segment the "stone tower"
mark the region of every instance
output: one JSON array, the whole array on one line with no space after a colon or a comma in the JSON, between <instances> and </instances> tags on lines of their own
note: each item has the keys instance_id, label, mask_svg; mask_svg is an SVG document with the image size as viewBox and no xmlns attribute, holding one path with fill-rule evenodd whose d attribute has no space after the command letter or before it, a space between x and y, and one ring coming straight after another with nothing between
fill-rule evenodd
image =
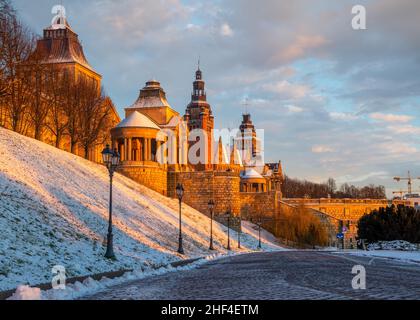
<instances>
[{"instance_id":1,"label":"stone tower","mask_svg":"<svg viewBox=\"0 0 420 320\"><path fill-rule=\"evenodd\" d=\"M243 114L243 119L241 124L239 128L239 132L236 141L236 146L240 153L244 162L244 165L248 165L251 158L256 158L259 152L258 141L255 127L251 119L251 115L248 113Z\"/></svg>"},{"instance_id":2,"label":"stone tower","mask_svg":"<svg viewBox=\"0 0 420 320\"><path fill-rule=\"evenodd\" d=\"M200 129L204 130L207 134L208 142L207 140L208 152L208 160L205 168L211 168L211 162L213 150L213 143L214 139L213 135L214 123L214 118L211 107L207 100L205 88L205 82L203 81L203 77L202 72L198 64L198 69L196 72L195 80L193 84L193 91L191 97L191 102L188 104L184 118L188 126L189 131Z\"/></svg>"},{"instance_id":3,"label":"stone tower","mask_svg":"<svg viewBox=\"0 0 420 320\"><path fill-rule=\"evenodd\" d=\"M43 32L43 37L37 41L37 45L35 51L32 55L38 57L42 63L47 64L54 65L76 80L82 78L94 81L100 89L102 76L94 70L89 63L86 58L81 44L76 33L72 30L66 18L60 27L52 26L47 27Z\"/></svg>"}]
</instances>

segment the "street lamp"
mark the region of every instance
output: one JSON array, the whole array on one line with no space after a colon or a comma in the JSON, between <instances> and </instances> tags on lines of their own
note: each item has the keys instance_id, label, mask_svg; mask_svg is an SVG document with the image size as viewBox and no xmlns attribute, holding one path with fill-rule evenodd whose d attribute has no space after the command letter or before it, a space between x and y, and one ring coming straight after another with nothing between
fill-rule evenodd
<instances>
[{"instance_id":1,"label":"street lamp","mask_svg":"<svg viewBox=\"0 0 420 320\"><path fill-rule=\"evenodd\" d=\"M211 200L208 202L208 206L211 214L211 220L210 237L210 245L209 250L214 250L213 243L213 226L214 214L214 210L215 204L213 200Z\"/></svg>"},{"instance_id":2,"label":"street lamp","mask_svg":"<svg viewBox=\"0 0 420 320\"><path fill-rule=\"evenodd\" d=\"M238 248L241 249L241 241L242 225L242 216L239 216L238 220L239 222L238 237Z\"/></svg>"},{"instance_id":3,"label":"street lamp","mask_svg":"<svg viewBox=\"0 0 420 320\"><path fill-rule=\"evenodd\" d=\"M260 220L258 222L258 228L259 238L258 249L261 249L262 247L261 238L261 234L262 222L260 217Z\"/></svg>"},{"instance_id":4,"label":"street lamp","mask_svg":"<svg viewBox=\"0 0 420 320\"><path fill-rule=\"evenodd\" d=\"M229 251L231 250L230 241L230 225L231 217L231 213L229 210L227 214L228 228L228 241L227 250Z\"/></svg>"},{"instance_id":5,"label":"street lamp","mask_svg":"<svg viewBox=\"0 0 420 320\"><path fill-rule=\"evenodd\" d=\"M110 186L109 209L109 221L107 239L107 248L105 256L106 258L115 260L116 258L113 249L113 238L112 215L112 189L113 177L114 173L118 166L120 162L120 155L117 150L111 150L108 144L102 152L102 157L104 165L106 166L109 172L110 180Z\"/></svg>"},{"instance_id":6,"label":"street lamp","mask_svg":"<svg viewBox=\"0 0 420 320\"><path fill-rule=\"evenodd\" d=\"M184 254L183 246L182 231L182 215L181 211L182 207L182 200L184 193L184 189L182 184L178 184L176 188L176 193L178 197L179 201L179 244L178 253L180 254Z\"/></svg>"}]
</instances>

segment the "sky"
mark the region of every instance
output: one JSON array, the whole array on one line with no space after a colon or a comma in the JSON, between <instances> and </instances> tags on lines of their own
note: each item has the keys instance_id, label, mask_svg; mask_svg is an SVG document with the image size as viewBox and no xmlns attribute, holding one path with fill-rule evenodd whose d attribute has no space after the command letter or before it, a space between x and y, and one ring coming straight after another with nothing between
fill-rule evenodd
<instances>
[{"instance_id":1,"label":"sky","mask_svg":"<svg viewBox=\"0 0 420 320\"><path fill-rule=\"evenodd\" d=\"M420 41L418 35L420 28L420 0L342 0L338 1L316 0L283 1L277 0L199 0L195 1L183 0L12 0L22 20L39 34L51 23L53 5L62 3L66 7L68 21L81 39L88 61L103 77L104 87L123 117L125 108L132 105L147 80L154 78L160 81L173 108L183 114L190 99L195 70L200 57L208 98L214 113L217 128L238 128L243 112L250 112L256 128L265 130L265 160L271 162L281 161L288 176L320 182L332 177L340 184L346 182L360 186L372 183L386 185L388 196L395 190L406 190L407 184L393 181L393 176L406 176L409 169L414 177L420 177ZM352 25L352 8L356 5L364 5L367 13L367 30L353 30ZM420 179L413 189L420 191Z\"/></svg>"}]
</instances>

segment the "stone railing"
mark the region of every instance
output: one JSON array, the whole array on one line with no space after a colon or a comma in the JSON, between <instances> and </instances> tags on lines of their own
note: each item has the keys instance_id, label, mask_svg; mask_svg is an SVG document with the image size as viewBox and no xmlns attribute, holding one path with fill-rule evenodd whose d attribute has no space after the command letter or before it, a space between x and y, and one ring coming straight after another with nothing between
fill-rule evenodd
<instances>
[{"instance_id":1,"label":"stone railing","mask_svg":"<svg viewBox=\"0 0 420 320\"><path fill-rule=\"evenodd\" d=\"M289 199L285 198L282 201L289 204L300 205L298 204L311 205L335 205L354 204L358 205L362 204L371 205L375 205L379 204L383 205L387 205L389 204L388 200L384 199L341 199L327 198L315 199L297 198L293 198Z\"/></svg>"}]
</instances>

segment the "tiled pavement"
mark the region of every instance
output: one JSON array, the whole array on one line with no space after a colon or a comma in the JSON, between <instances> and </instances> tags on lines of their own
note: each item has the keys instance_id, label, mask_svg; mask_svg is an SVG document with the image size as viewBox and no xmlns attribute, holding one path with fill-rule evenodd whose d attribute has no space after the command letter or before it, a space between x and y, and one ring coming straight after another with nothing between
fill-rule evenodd
<instances>
[{"instance_id":1,"label":"tiled pavement","mask_svg":"<svg viewBox=\"0 0 420 320\"><path fill-rule=\"evenodd\" d=\"M100 299L181 300L298 300L303 299L307 300L330 299L336 300L349 299L413 299L420 300L420 264L410 264L382 259L375 259L328 253L311 251L291 251L289 252L259 253L231 257L211 262L192 270L169 273L113 287L105 291L84 299ZM366 267L366 290L353 290L351 283L353 278L352 269L357 263Z\"/></svg>"}]
</instances>

